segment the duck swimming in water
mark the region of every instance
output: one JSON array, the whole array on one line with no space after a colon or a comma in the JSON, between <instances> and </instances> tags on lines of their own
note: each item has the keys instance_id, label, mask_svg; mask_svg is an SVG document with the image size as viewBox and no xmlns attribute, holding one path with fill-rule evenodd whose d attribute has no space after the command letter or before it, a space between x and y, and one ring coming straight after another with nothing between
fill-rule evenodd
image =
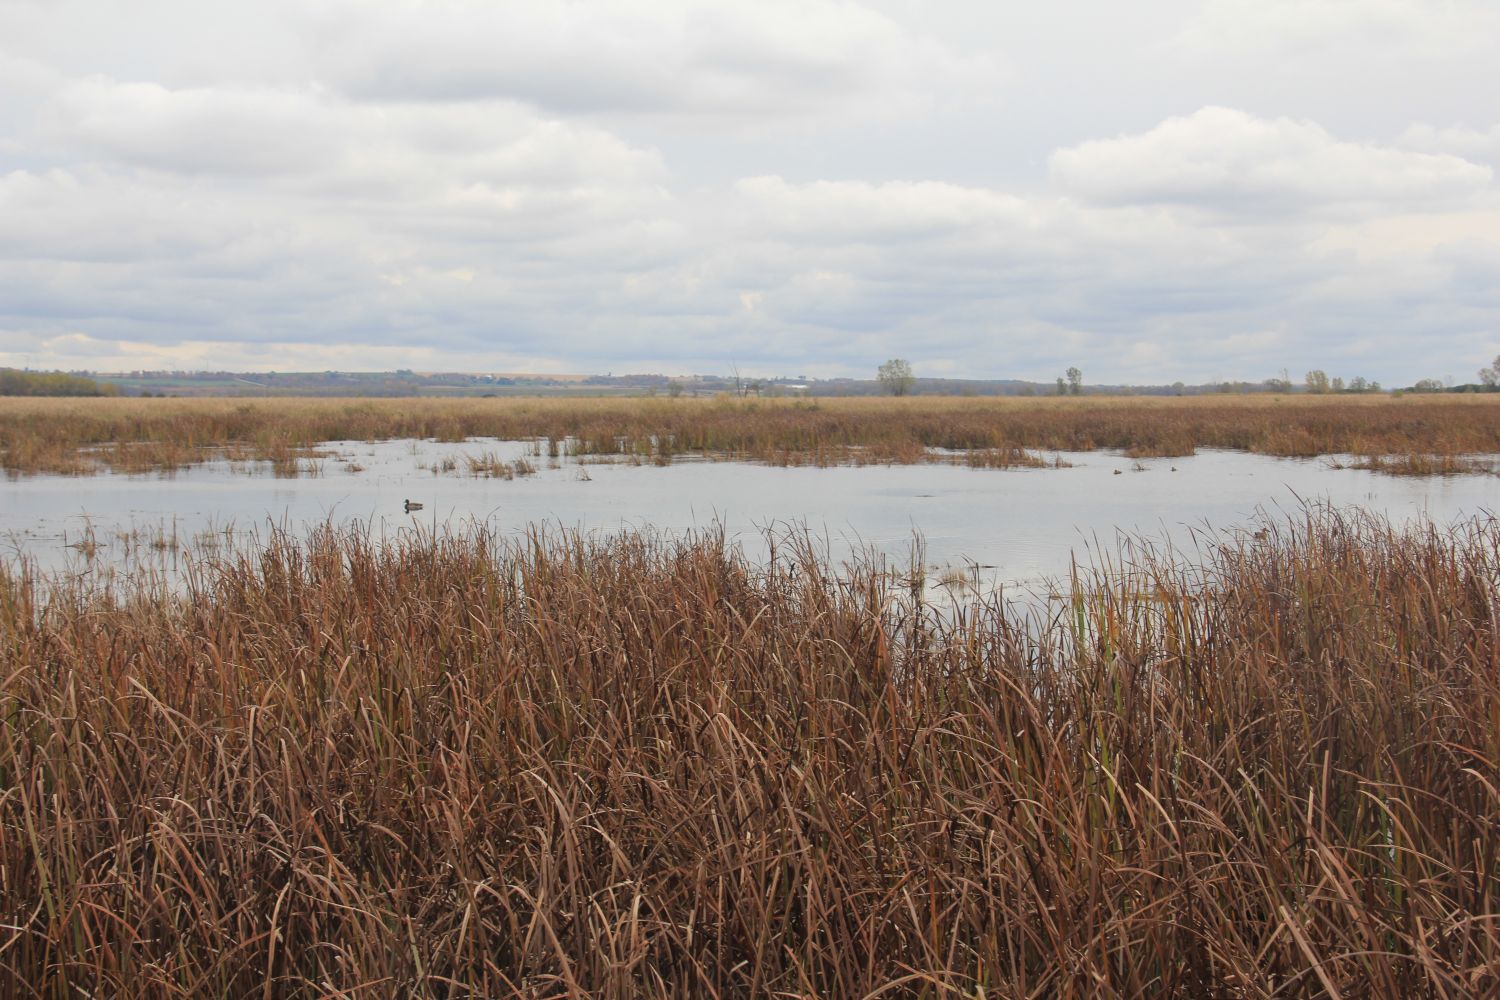
<instances>
[{"instance_id":1,"label":"duck swimming in water","mask_svg":"<svg viewBox=\"0 0 1500 1000\"><path fill-rule=\"evenodd\" d=\"M408 499L404 501L404 510L408 513L421 510L423 508L423 504L419 502L414 502Z\"/></svg>"}]
</instances>

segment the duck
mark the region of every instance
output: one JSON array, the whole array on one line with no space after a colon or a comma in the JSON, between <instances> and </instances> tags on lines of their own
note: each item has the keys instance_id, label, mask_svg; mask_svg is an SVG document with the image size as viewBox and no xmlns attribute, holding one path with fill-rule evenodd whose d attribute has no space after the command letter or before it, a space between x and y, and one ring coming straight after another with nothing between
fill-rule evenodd
<instances>
[{"instance_id":1,"label":"duck","mask_svg":"<svg viewBox=\"0 0 1500 1000\"><path fill-rule=\"evenodd\" d=\"M412 501L408 499L404 501L404 512L409 513L423 509L423 503Z\"/></svg>"}]
</instances>

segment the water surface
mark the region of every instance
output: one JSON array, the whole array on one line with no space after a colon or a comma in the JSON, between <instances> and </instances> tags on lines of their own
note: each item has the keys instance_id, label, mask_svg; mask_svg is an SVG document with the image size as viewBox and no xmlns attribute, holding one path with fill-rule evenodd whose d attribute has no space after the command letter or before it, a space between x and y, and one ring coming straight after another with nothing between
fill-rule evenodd
<instances>
[{"instance_id":1,"label":"water surface","mask_svg":"<svg viewBox=\"0 0 1500 1000\"><path fill-rule=\"evenodd\" d=\"M1061 455L1074 467L1054 469L977 469L945 464L816 468L680 459L669 465L587 464L532 455L530 442L455 442L411 441L329 443L315 475L276 479L267 464L208 463L167 475L36 476L0 481L0 555L27 557L49 572L75 572L153 560L169 569L181 547L211 539L244 540L278 525L301 533L316 524L360 522L379 538L413 527L461 527L478 522L497 532L520 533L537 524L602 533L645 527L672 534L720 524L753 554L764 553L763 529L803 524L841 559L857 548L873 549L905 567L919 536L923 567L934 576L961 570L989 585L1035 587L1045 578L1065 576L1074 555L1086 563L1098 550L1113 551L1118 533L1144 534L1190 548L1195 530L1245 528L1261 514L1295 513L1304 501L1365 508L1400 522L1423 516L1442 524L1500 509L1500 477L1480 475L1406 478L1332 467L1328 459L1293 460L1208 450L1191 457L1138 461L1102 451ZM535 474L506 479L470 476L466 458L487 453L509 461L524 458L538 468ZM424 504L421 513L403 513L407 498Z\"/></svg>"}]
</instances>

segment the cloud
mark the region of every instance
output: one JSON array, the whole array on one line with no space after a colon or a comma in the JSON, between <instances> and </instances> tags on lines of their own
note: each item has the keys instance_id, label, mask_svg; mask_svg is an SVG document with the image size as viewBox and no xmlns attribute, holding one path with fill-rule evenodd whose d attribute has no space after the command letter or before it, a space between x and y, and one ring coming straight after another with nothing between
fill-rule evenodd
<instances>
[{"instance_id":1,"label":"cloud","mask_svg":"<svg viewBox=\"0 0 1500 1000\"><path fill-rule=\"evenodd\" d=\"M1458 126L1440 128L1424 123L1416 123L1404 130L1396 140L1396 144L1403 148L1424 152L1459 156L1469 160L1500 166L1500 124L1486 129L1480 129Z\"/></svg>"},{"instance_id":2,"label":"cloud","mask_svg":"<svg viewBox=\"0 0 1500 1000\"><path fill-rule=\"evenodd\" d=\"M404 368L447 370L462 367L468 358L437 345L393 347L367 343L310 344L298 342L278 342L250 345L237 341L186 340L155 342L95 338L79 332L45 336L28 331L0 328L0 366L33 366L40 359L50 359L41 363L69 370L81 368L98 371L169 370L199 370L362 371ZM519 355L509 356L494 354L495 369L534 372L563 372L552 359Z\"/></svg>"},{"instance_id":3,"label":"cloud","mask_svg":"<svg viewBox=\"0 0 1500 1000\"><path fill-rule=\"evenodd\" d=\"M550 113L684 115L702 120L777 117L804 118L836 109L846 113L875 101L908 106L959 82L977 84L994 78L995 67L988 58L962 55L867 6L845 0L767 0L753 4L728 4L698 0L606 0L585 4L564 0L541 0L525 4L495 4L473 0L335 6L323 13L327 43L321 54L328 83L341 92L367 101L523 101Z\"/></svg>"},{"instance_id":4,"label":"cloud","mask_svg":"<svg viewBox=\"0 0 1500 1000\"><path fill-rule=\"evenodd\" d=\"M317 88L294 92L260 89L228 88L169 89L158 84L120 82L95 75L63 85L42 112L46 134L56 142L110 162L186 174L333 176L358 192L371 178L380 177L384 186L404 176L423 184L521 183L554 187L583 183L600 176L657 179L663 174L660 159L653 151L633 148L602 128L543 118L515 104L429 108L355 105Z\"/></svg>"},{"instance_id":5,"label":"cloud","mask_svg":"<svg viewBox=\"0 0 1500 1000\"><path fill-rule=\"evenodd\" d=\"M407 105L376 108L324 95L303 95L283 107L294 120L324 116L324 155L300 170L277 167L253 178L203 159L179 168L109 145L85 130L68 136L93 164L0 177L0 328L31 331L60 362L104 342L157 345L156 353L100 347L99 359L176 356L192 367L330 367L336 357L392 358L409 349L413 365L511 369L526 359L554 370L658 367L715 371L734 361L802 371L859 371L884 356L968 360L970 373L1047 375L1062 357L1104 377L1146 379L1229 377L1270 362L1265 331L1274 331L1287 362L1334 368L1329 351L1377 352L1368 333L1399 310L1408 336L1463 338L1489 307L1480 290L1490 256L1453 247L1485 232L1469 211L1341 220L1343 191L1305 183L1255 226L1225 225L1218 214L1162 200L1160 180L1084 198L1076 174L1056 173L1057 190L1025 192L933 181L798 181L779 176L746 177L722 190L680 191L660 157L594 128L561 123L509 104L486 122L465 105L420 115ZM1360 197L1411 201L1432 192L1384 179ZM1337 140L1315 126L1291 123L1312 161ZM1230 149L1228 175L1256 169L1252 156ZM1232 121L1280 135L1281 125L1228 112ZM1171 120L1143 134L1153 156L1155 137L1176 127ZM176 101L170 92L150 94L149 108ZM1301 216L1320 212L1332 221L1310 228ZM1402 164L1440 159L1401 151ZM188 107L216 106L195 94Z\"/></svg>"},{"instance_id":6,"label":"cloud","mask_svg":"<svg viewBox=\"0 0 1500 1000\"><path fill-rule=\"evenodd\" d=\"M205 89L171 90L155 83L120 83L97 75L63 85L44 111L50 129L59 139L70 141L113 160L183 173L258 174L302 172L316 168L336 153L329 114L300 95L279 92Z\"/></svg>"},{"instance_id":7,"label":"cloud","mask_svg":"<svg viewBox=\"0 0 1500 1000\"><path fill-rule=\"evenodd\" d=\"M1405 50L1449 51L1485 45L1483 33L1500 27L1500 14L1485 0L1247 0L1210 0L1173 40L1180 46L1202 51L1225 50L1327 50L1337 47L1372 46Z\"/></svg>"},{"instance_id":8,"label":"cloud","mask_svg":"<svg viewBox=\"0 0 1500 1000\"><path fill-rule=\"evenodd\" d=\"M1049 172L1056 186L1082 200L1103 205L1156 204L1188 207L1223 216L1283 220L1292 215L1363 216L1381 212L1446 208L1472 201L1490 188L1493 170L1447 153L1429 154L1338 140L1315 123L1284 118L1264 119L1231 108L1207 107L1187 116L1171 118L1144 133L1091 141L1052 153Z\"/></svg>"},{"instance_id":9,"label":"cloud","mask_svg":"<svg viewBox=\"0 0 1500 1000\"><path fill-rule=\"evenodd\" d=\"M1467 0L1209 4L1195 21L1197 60L1182 57L1180 7L1126 14L1100 0L1023 14L855 0L544 0L531 4L449 0L275 0L224 7L181 0L0 2L0 353L75 367L410 367L717 370L861 374L891 355L955 374L1047 377L1075 362L1094 380L1250 377L1359 359L1368 378L1444 373L1496 329L1494 132L1409 123L1490 121L1473 68L1495 49L1481 6ZM1111 26L1108 46L1078 45L1077 22L1087 17ZM1362 85L1390 65L1403 67L1400 85Z\"/></svg>"},{"instance_id":10,"label":"cloud","mask_svg":"<svg viewBox=\"0 0 1500 1000\"><path fill-rule=\"evenodd\" d=\"M999 192L938 182L891 182L879 184L857 181L820 181L795 185L776 175L741 179L734 188L746 228L766 234L822 242L881 242L917 240L982 226L1025 227L1034 211L1025 199Z\"/></svg>"}]
</instances>

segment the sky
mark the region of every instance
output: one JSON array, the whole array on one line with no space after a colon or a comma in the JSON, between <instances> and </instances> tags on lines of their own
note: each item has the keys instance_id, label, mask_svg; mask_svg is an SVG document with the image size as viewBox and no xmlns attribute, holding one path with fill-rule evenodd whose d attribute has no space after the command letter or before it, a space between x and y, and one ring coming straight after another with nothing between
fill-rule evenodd
<instances>
[{"instance_id":1,"label":"sky","mask_svg":"<svg viewBox=\"0 0 1500 1000\"><path fill-rule=\"evenodd\" d=\"M1315 369L1402 385L1423 377L1470 381L1500 350L1500 4L1490 0L1068 0L1050 4L911 0L0 0L0 365L91 370L393 370L867 376L887 357L908 358L919 376L1050 379L1075 364L1092 383L1252 380Z\"/></svg>"}]
</instances>

